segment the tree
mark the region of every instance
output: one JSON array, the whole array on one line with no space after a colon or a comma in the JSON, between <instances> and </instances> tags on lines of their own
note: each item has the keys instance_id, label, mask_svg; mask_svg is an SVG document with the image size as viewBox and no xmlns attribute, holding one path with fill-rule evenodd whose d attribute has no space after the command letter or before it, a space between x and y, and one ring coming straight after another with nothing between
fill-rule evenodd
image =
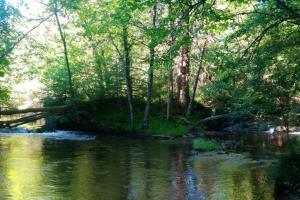
<instances>
[{"instance_id":1,"label":"tree","mask_svg":"<svg viewBox=\"0 0 300 200\"><path fill-rule=\"evenodd\" d=\"M190 62L190 50L191 40L190 31L191 27L190 20L190 10L192 5L192 1L190 0L185 0L183 4L182 13L183 22L182 26L184 27L184 32L183 43L180 49L179 58L178 68L177 79L177 88L178 102L178 106L182 108L185 108L189 100L189 84Z\"/></svg>"},{"instance_id":2,"label":"tree","mask_svg":"<svg viewBox=\"0 0 300 200\"><path fill-rule=\"evenodd\" d=\"M123 70L125 80L127 97L128 103L129 112L130 120L130 126L133 131L134 127L134 117L133 104L132 83L131 74L130 76L131 70L131 65L130 48L131 48L128 40L129 36L128 29L129 31L128 24L132 19L132 13L136 8L132 6L131 2L120 2L119 7L116 8L115 16L114 21L117 26L121 26L122 27L121 34L122 39L123 53L122 51L121 53L116 44L112 41L120 57L121 63L122 64L124 69Z\"/></svg>"},{"instance_id":3,"label":"tree","mask_svg":"<svg viewBox=\"0 0 300 200\"><path fill-rule=\"evenodd\" d=\"M130 115L131 129L134 129L134 120L133 105L132 86L132 84L130 74L130 62L130 48L128 42L128 30L126 26L126 24L123 28L123 39L124 57L124 77L125 75L127 93L128 103Z\"/></svg>"},{"instance_id":4,"label":"tree","mask_svg":"<svg viewBox=\"0 0 300 200\"><path fill-rule=\"evenodd\" d=\"M192 92L192 95L187 108L186 114L186 118L190 118L189 117L191 114L195 98L196 94L197 86L198 86L199 78L202 67L203 62L206 48L206 44L207 42L205 39L205 41L202 48L200 59L200 63L195 76L195 79Z\"/></svg>"},{"instance_id":5,"label":"tree","mask_svg":"<svg viewBox=\"0 0 300 200\"><path fill-rule=\"evenodd\" d=\"M65 35L62 29L58 14L58 7L57 2L54 2L54 6L53 10L55 17L58 29L63 47L65 63L67 70L68 74L68 78L69 90L71 97L73 100L74 101L75 96L74 91L72 79L72 75L70 67L68 52L66 40Z\"/></svg>"},{"instance_id":6,"label":"tree","mask_svg":"<svg viewBox=\"0 0 300 200\"><path fill-rule=\"evenodd\" d=\"M149 66L148 70L147 89L147 97L144 114L143 127L145 129L147 129L149 125L149 112L152 99L153 78L155 59L155 49L156 45L157 45L153 35L152 35L150 40L149 49ZM155 1L153 6L152 17L152 30L155 30L157 21L157 2Z\"/></svg>"},{"instance_id":7,"label":"tree","mask_svg":"<svg viewBox=\"0 0 300 200\"><path fill-rule=\"evenodd\" d=\"M300 4L296 1L266 1L263 3L257 3L252 10L242 11L237 16L245 18L239 23L232 24L236 31L226 38L224 45L219 45L219 51L216 62L221 64L213 70L216 81L208 85L204 91L205 100L211 102L220 112L231 112L246 116L254 121L258 121L271 122L276 125L278 124L286 126L288 132L290 124L297 124L299 120L296 113L299 112L298 102L299 88L298 80L299 74L299 60L297 55L299 51L299 15L294 11L299 10Z\"/></svg>"},{"instance_id":8,"label":"tree","mask_svg":"<svg viewBox=\"0 0 300 200\"><path fill-rule=\"evenodd\" d=\"M9 65L8 52L10 48L10 45L13 39L12 30L9 23L9 19L10 19L15 16L14 15L13 8L7 4L5 0L0 0L0 77L4 77L4 75L8 73L9 67ZM0 87L0 103L2 104L6 103L9 97L9 90L1 80Z\"/></svg>"},{"instance_id":9,"label":"tree","mask_svg":"<svg viewBox=\"0 0 300 200\"><path fill-rule=\"evenodd\" d=\"M57 1L54 1L52 7L53 5L53 10L56 22L57 27L59 32L61 41L63 46L64 57L65 65L67 69L68 79L69 90L71 101L72 106L73 108L76 121L79 122L79 117L76 104L74 87L73 86L72 74L70 65L68 51L66 39L66 36L63 31L59 18L58 12L59 10Z\"/></svg>"}]
</instances>

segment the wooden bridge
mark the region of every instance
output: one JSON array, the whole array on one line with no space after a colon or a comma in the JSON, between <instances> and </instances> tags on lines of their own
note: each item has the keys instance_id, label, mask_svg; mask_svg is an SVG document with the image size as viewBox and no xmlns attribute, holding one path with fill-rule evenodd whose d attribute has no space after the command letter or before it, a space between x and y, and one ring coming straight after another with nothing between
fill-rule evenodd
<instances>
[{"instance_id":1,"label":"wooden bridge","mask_svg":"<svg viewBox=\"0 0 300 200\"><path fill-rule=\"evenodd\" d=\"M0 128L11 128L24 124L36 121L40 119L45 118L52 115L64 113L68 107L69 106L55 106L53 107L32 108L23 109L7 108L1 108L0 111ZM8 119L6 118L12 117L13 115L13 119Z\"/></svg>"}]
</instances>

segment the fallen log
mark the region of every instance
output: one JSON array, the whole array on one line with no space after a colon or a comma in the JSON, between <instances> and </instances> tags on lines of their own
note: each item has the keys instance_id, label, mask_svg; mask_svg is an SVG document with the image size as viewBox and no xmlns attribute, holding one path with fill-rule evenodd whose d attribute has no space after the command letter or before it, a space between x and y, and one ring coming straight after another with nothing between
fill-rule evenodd
<instances>
[{"instance_id":1,"label":"fallen log","mask_svg":"<svg viewBox=\"0 0 300 200\"><path fill-rule=\"evenodd\" d=\"M205 122L210 121L221 119L231 118L235 115L231 114L220 114L222 115L217 115L205 118L201 120L201 122Z\"/></svg>"},{"instance_id":2,"label":"fallen log","mask_svg":"<svg viewBox=\"0 0 300 200\"><path fill-rule=\"evenodd\" d=\"M30 118L29 120L29 118L19 123L14 124L9 127L12 128L13 128L24 124L36 121L40 119L46 118L48 115L40 115L33 118Z\"/></svg>"},{"instance_id":3,"label":"fallen log","mask_svg":"<svg viewBox=\"0 0 300 200\"><path fill-rule=\"evenodd\" d=\"M44 112L49 112L53 113L65 111L69 106L55 106L51 107L36 108L20 109L11 109L0 111L0 115L9 115L25 113L29 113Z\"/></svg>"},{"instance_id":4,"label":"fallen log","mask_svg":"<svg viewBox=\"0 0 300 200\"><path fill-rule=\"evenodd\" d=\"M195 128L201 124L206 122L222 119L231 119L235 117L235 115L231 113L227 114L224 114L211 116L203 119L198 122L191 127L192 129Z\"/></svg>"},{"instance_id":5,"label":"fallen log","mask_svg":"<svg viewBox=\"0 0 300 200\"><path fill-rule=\"evenodd\" d=\"M7 127L11 128L24 124L36 121L43 118L47 117L48 115L42 113L38 113L40 114L37 114L29 116L24 117L17 119L12 120L0 121L0 127Z\"/></svg>"},{"instance_id":6,"label":"fallen log","mask_svg":"<svg viewBox=\"0 0 300 200\"><path fill-rule=\"evenodd\" d=\"M39 114L36 114L28 116L23 117L16 119L10 120L6 120L0 121L0 124L12 124L22 122L25 120L25 121L29 119L29 120L33 118L38 117L44 114L40 113L37 113Z\"/></svg>"}]
</instances>

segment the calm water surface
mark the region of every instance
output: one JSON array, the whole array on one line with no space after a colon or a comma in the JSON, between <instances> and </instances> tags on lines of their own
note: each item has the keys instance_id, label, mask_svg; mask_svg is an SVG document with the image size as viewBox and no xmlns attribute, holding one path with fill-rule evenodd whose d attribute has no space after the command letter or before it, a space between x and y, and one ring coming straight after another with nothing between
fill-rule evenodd
<instances>
[{"instance_id":1,"label":"calm water surface","mask_svg":"<svg viewBox=\"0 0 300 200\"><path fill-rule=\"evenodd\" d=\"M127 139L123 138L79 135L68 132L56 132L58 133L35 134L0 134L0 200L7 200L66 200L179 200L200 200L204 199L213 200L273 200L274 183L269 177L270 167L262 166L238 154L231 153L222 155L206 153L196 154L191 150L191 145L168 141Z\"/></svg>"}]
</instances>

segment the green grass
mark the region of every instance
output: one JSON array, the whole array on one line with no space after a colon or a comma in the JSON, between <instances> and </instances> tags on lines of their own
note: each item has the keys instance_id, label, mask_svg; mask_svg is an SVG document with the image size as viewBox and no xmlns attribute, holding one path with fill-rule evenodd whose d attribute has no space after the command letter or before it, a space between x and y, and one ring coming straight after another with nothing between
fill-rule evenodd
<instances>
[{"instance_id":1,"label":"green grass","mask_svg":"<svg viewBox=\"0 0 300 200\"><path fill-rule=\"evenodd\" d=\"M211 151L220 150L222 149L222 145L215 140L203 139L194 139L193 142L193 148L196 150Z\"/></svg>"},{"instance_id":2,"label":"green grass","mask_svg":"<svg viewBox=\"0 0 300 200\"><path fill-rule=\"evenodd\" d=\"M154 135L157 134L166 135L176 137L182 136L186 134L187 133L187 129L185 125L182 123L178 121L167 121L166 119L162 118L151 118L149 122L149 129L147 132Z\"/></svg>"},{"instance_id":3,"label":"green grass","mask_svg":"<svg viewBox=\"0 0 300 200\"><path fill-rule=\"evenodd\" d=\"M134 113L134 125L135 131L139 133L143 133L147 135L166 135L174 137L179 137L184 135L188 133L186 125L183 120L175 119L174 118L168 121L161 111L159 112L155 112L154 108L152 113L150 113L149 122L149 127L145 132L142 128L143 120L143 109L136 109ZM108 106L102 109L101 112L94 113L90 118L94 123L99 124L105 127L109 127L115 130L126 131L131 131L128 111L127 107L120 108L120 107L116 108L112 108Z\"/></svg>"},{"instance_id":4,"label":"green grass","mask_svg":"<svg viewBox=\"0 0 300 200\"><path fill-rule=\"evenodd\" d=\"M183 122L172 120L167 121L165 118L158 116L154 116L150 118L149 123L149 127L145 133L145 134L150 135L166 135L176 137L182 136L186 134L187 133L187 129ZM97 121L100 123L104 126L111 127L115 129L118 129L127 131L131 131L130 123L129 122L127 113L117 112L119 113L108 113L97 116ZM135 131L140 132L145 132L142 128L142 122L143 116L136 116L135 122L134 127L135 125Z\"/></svg>"},{"instance_id":5,"label":"green grass","mask_svg":"<svg viewBox=\"0 0 300 200\"><path fill-rule=\"evenodd\" d=\"M134 133L148 135L162 135L174 137L179 137L188 134L189 125L183 120L181 118L183 111L174 109L170 120L166 119L165 105L160 103L152 103L149 118L149 126L147 130L142 129L144 114L144 109L145 103L137 100L134 105L134 131L131 129L127 102L127 98L121 98L119 99L102 99L92 104L91 102L81 102L78 106L80 118L82 119L81 129L96 130L103 128L109 130L118 134L122 134ZM65 128L72 127L72 120L67 119L73 119L73 112L65 116L66 121L61 120L61 127ZM195 122L199 121L199 115L193 115L189 120Z\"/></svg>"}]
</instances>

